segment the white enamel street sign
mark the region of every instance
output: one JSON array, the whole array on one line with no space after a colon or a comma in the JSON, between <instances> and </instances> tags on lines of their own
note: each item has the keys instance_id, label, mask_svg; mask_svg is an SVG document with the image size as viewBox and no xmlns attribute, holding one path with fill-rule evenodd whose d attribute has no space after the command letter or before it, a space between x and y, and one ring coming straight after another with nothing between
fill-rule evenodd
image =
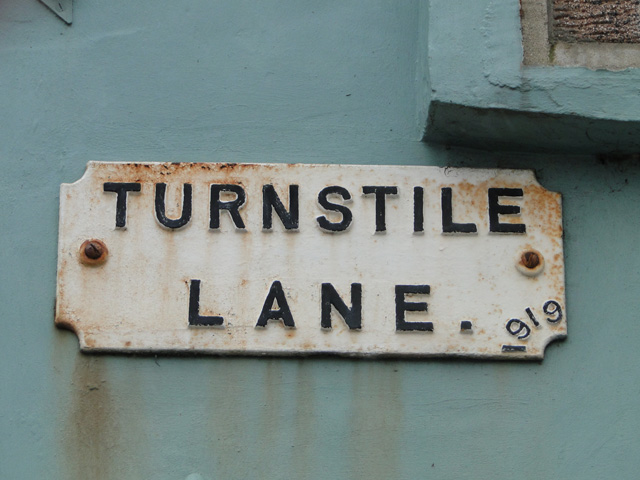
<instances>
[{"instance_id":1,"label":"white enamel street sign","mask_svg":"<svg viewBox=\"0 0 640 480\"><path fill-rule=\"evenodd\" d=\"M83 179L61 186L56 317L56 325L75 331L84 352L145 352L268 355L335 354L353 356L455 356L509 359L542 359L547 343L566 336L561 197L539 186L532 171L382 166L184 163L89 163Z\"/></svg>"}]
</instances>

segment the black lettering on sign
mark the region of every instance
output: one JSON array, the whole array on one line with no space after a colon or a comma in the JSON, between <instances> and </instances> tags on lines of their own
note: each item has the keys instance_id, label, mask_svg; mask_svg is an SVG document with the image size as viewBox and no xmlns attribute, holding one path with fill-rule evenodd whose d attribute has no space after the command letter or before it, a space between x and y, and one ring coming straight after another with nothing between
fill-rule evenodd
<instances>
[{"instance_id":1,"label":"black lettering on sign","mask_svg":"<svg viewBox=\"0 0 640 480\"><path fill-rule=\"evenodd\" d=\"M351 210L343 205L330 202L327 197L332 194L341 196L346 201L351 200L351 195L348 190L340 186L328 186L321 190L318 195L318 202L320 206L326 210L338 212L342 215L342 220L339 222L331 222L324 216L317 217L316 220L321 229L331 232L341 232L346 230L351 224L353 217Z\"/></svg>"},{"instance_id":2,"label":"black lettering on sign","mask_svg":"<svg viewBox=\"0 0 640 480\"><path fill-rule=\"evenodd\" d=\"M523 340L527 338L531 335L532 331L530 326L522 320L518 319L510 319L506 324L506 329L511 335L515 336L519 339ZM545 319L550 323L555 324L563 319L563 313L562 308L558 302L554 300L548 300L543 306L543 312L547 315L551 315ZM530 307L526 307L525 312L535 327L540 328L541 326Z\"/></svg>"},{"instance_id":3,"label":"black lettering on sign","mask_svg":"<svg viewBox=\"0 0 640 480\"><path fill-rule=\"evenodd\" d=\"M420 233L424 232L424 191L423 187L416 186L414 189L414 233Z\"/></svg>"},{"instance_id":4,"label":"black lettering on sign","mask_svg":"<svg viewBox=\"0 0 640 480\"><path fill-rule=\"evenodd\" d=\"M371 194L375 194L375 206L376 232L386 232L386 195L397 195L398 190L396 186L362 186L363 194L367 195Z\"/></svg>"},{"instance_id":5,"label":"black lettering on sign","mask_svg":"<svg viewBox=\"0 0 640 480\"><path fill-rule=\"evenodd\" d=\"M429 305L425 302L406 302L405 296L411 294L417 294L426 295L430 293L430 285L395 285L395 292L396 314L396 331L433 331L433 322L407 322L405 319L405 312L409 311L416 312L427 312Z\"/></svg>"},{"instance_id":6,"label":"black lettering on sign","mask_svg":"<svg viewBox=\"0 0 640 480\"><path fill-rule=\"evenodd\" d=\"M514 223L500 223L500 215L520 215L520 207L516 205L503 205L499 204L499 197L523 197L523 189L519 188L488 188L488 201L490 232L499 233L526 234L526 225Z\"/></svg>"},{"instance_id":7,"label":"black lettering on sign","mask_svg":"<svg viewBox=\"0 0 640 480\"><path fill-rule=\"evenodd\" d=\"M362 285L358 283L351 284L351 308L348 308L331 283L323 283L321 289L321 327L327 329L332 329L331 313L332 305L336 309L350 329L359 331L362 327Z\"/></svg>"},{"instance_id":8,"label":"black lettering on sign","mask_svg":"<svg viewBox=\"0 0 640 480\"><path fill-rule=\"evenodd\" d=\"M528 337L531 333L531 329L526 323L521 320L517 319L512 319L507 322L506 327L507 331L512 335L517 336L518 339L524 339Z\"/></svg>"},{"instance_id":9,"label":"black lettering on sign","mask_svg":"<svg viewBox=\"0 0 640 480\"><path fill-rule=\"evenodd\" d=\"M541 325L540 324L533 313L530 307L527 307L525 310L530 320L533 322L534 326L538 327Z\"/></svg>"},{"instance_id":10,"label":"black lettering on sign","mask_svg":"<svg viewBox=\"0 0 640 480\"><path fill-rule=\"evenodd\" d=\"M156 183L155 206L156 217L159 223L168 228L175 229L183 227L190 221L192 213L192 188L191 184L184 184L183 187L182 212L181 217L177 219L169 219L166 215L165 202L167 185L164 183Z\"/></svg>"},{"instance_id":11,"label":"black lettering on sign","mask_svg":"<svg viewBox=\"0 0 640 480\"><path fill-rule=\"evenodd\" d=\"M240 229L244 229L245 225L240 215L239 210L246 202L246 195L244 190L240 185L230 184L212 184L210 187L210 229L220 229L220 210L224 210L228 211L236 228ZM229 201L221 201L220 196L221 192L230 192L236 195L236 199Z\"/></svg>"},{"instance_id":12,"label":"black lettering on sign","mask_svg":"<svg viewBox=\"0 0 640 480\"><path fill-rule=\"evenodd\" d=\"M297 230L299 223L298 185L289 185L289 211L287 211L274 189L272 184L263 185L263 229L268 230L272 230L272 210L275 209L276 213L282 222L286 230Z\"/></svg>"},{"instance_id":13,"label":"black lettering on sign","mask_svg":"<svg viewBox=\"0 0 640 480\"><path fill-rule=\"evenodd\" d=\"M126 224L127 196L127 192L140 192L141 188L141 183L106 182L103 186L104 192L112 192L117 194L116 205L116 227L120 228L124 228Z\"/></svg>"},{"instance_id":14,"label":"black lettering on sign","mask_svg":"<svg viewBox=\"0 0 640 480\"><path fill-rule=\"evenodd\" d=\"M282 320L285 326L291 328L295 328L295 324L280 282L278 281L274 281L266 298L259 318L255 327L266 327L268 320ZM274 302L277 303L278 308L274 310Z\"/></svg>"},{"instance_id":15,"label":"black lettering on sign","mask_svg":"<svg viewBox=\"0 0 640 480\"><path fill-rule=\"evenodd\" d=\"M452 192L452 188L448 187L441 188L442 230L443 233L461 233L466 234L477 233L477 226L473 223L455 223L453 219Z\"/></svg>"},{"instance_id":16,"label":"black lettering on sign","mask_svg":"<svg viewBox=\"0 0 640 480\"><path fill-rule=\"evenodd\" d=\"M550 317L546 319L550 323L556 323L560 322L563 318L563 313L562 309L560 305L557 301L553 300L549 300L543 305L543 310L546 315L551 315L556 318L552 318Z\"/></svg>"},{"instance_id":17,"label":"black lettering on sign","mask_svg":"<svg viewBox=\"0 0 640 480\"><path fill-rule=\"evenodd\" d=\"M502 348L502 352L504 353L525 352L526 352L526 346L516 345L503 345Z\"/></svg>"},{"instance_id":18,"label":"black lettering on sign","mask_svg":"<svg viewBox=\"0 0 640 480\"><path fill-rule=\"evenodd\" d=\"M462 320L460 326L461 331L471 332L473 328L473 326L472 322L467 320Z\"/></svg>"},{"instance_id":19,"label":"black lettering on sign","mask_svg":"<svg viewBox=\"0 0 640 480\"><path fill-rule=\"evenodd\" d=\"M190 326L222 326L224 319L220 316L204 316L199 314L200 296L200 285L201 281L193 278L190 283L189 312L188 321Z\"/></svg>"}]
</instances>

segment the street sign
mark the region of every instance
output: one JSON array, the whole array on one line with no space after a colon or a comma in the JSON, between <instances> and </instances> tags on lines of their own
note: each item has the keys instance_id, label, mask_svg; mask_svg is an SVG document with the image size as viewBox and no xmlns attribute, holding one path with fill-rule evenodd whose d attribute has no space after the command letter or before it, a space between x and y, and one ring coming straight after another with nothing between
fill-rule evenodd
<instances>
[{"instance_id":1,"label":"street sign","mask_svg":"<svg viewBox=\"0 0 640 480\"><path fill-rule=\"evenodd\" d=\"M188 353L260 355L441 356L512 359L542 359L547 343L566 336L561 197L539 186L532 171L382 166L188 163L89 163L83 179L61 186L58 261L56 325L75 331L84 352Z\"/></svg>"}]
</instances>

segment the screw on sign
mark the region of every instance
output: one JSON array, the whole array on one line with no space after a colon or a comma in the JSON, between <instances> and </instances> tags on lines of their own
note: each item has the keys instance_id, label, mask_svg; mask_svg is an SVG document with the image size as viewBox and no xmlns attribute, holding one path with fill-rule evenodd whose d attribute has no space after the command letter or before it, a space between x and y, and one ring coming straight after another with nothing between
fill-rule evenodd
<instances>
[{"instance_id":1,"label":"screw on sign","mask_svg":"<svg viewBox=\"0 0 640 480\"><path fill-rule=\"evenodd\" d=\"M528 269L532 269L536 267L540 264L540 257L538 253L533 251L528 251L523 254L521 260L523 265Z\"/></svg>"},{"instance_id":2,"label":"screw on sign","mask_svg":"<svg viewBox=\"0 0 640 480\"><path fill-rule=\"evenodd\" d=\"M106 261L108 254L108 250L106 244L100 240L94 239L84 241L79 250L80 260L84 265L100 265Z\"/></svg>"},{"instance_id":3,"label":"screw on sign","mask_svg":"<svg viewBox=\"0 0 640 480\"><path fill-rule=\"evenodd\" d=\"M535 277L539 275L544 271L545 265L544 256L539 251L532 248L529 248L521 254L517 259L516 266L519 272L528 277Z\"/></svg>"}]
</instances>

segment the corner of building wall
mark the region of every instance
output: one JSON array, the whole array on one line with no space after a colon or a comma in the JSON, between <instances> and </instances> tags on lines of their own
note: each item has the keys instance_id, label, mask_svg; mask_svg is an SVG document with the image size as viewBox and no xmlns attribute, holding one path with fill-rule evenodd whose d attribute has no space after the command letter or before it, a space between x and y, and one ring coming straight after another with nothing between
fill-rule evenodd
<instances>
[{"instance_id":1,"label":"corner of building wall","mask_svg":"<svg viewBox=\"0 0 640 480\"><path fill-rule=\"evenodd\" d=\"M628 155L640 152L640 122L589 118L577 115L522 111L502 108L485 108L431 100L423 141L428 143L467 147L488 150L609 155Z\"/></svg>"},{"instance_id":2,"label":"corner of building wall","mask_svg":"<svg viewBox=\"0 0 640 480\"><path fill-rule=\"evenodd\" d=\"M425 121L428 117L429 106L431 99L431 85L429 73L429 61L428 57L429 35L429 20L430 0L419 0L418 21L417 51L415 81L416 89L416 117L417 135L422 138L425 132Z\"/></svg>"},{"instance_id":3,"label":"corner of building wall","mask_svg":"<svg viewBox=\"0 0 640 480\"><path fill-rule=\"evenodd\" d=\"M636 95L640 68L590 70L588 66L574 67L558 66L551 57L562 55L562 48L549 49L547 0L480 0L472 5L459 0L425 0L421 36L419 66L422 70L418 77L418 114L424 128L422 138L424 142L494 150L594 154L634 154L640 151L640 109L640 96ZM600 57L608 58L609 45L594 46L602 49ZM538 48L523 50L523 40ZM482 22L477 21L483 13Z\"/></svg>"}]
</instances>

